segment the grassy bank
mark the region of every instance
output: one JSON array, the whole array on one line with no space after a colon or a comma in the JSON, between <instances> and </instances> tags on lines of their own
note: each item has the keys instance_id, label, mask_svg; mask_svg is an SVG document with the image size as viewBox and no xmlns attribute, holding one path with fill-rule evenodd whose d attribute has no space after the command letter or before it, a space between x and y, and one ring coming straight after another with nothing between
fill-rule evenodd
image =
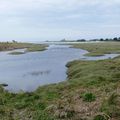
<instances>
[{"instance_id":1,"label":"grassy bank","mask_svg":"<svg viewBox=\"0 0 120 120\"><path fill-rule=\"evenodd\" d=\"M26 43L20 43L6 42L0 42L0 51L7 51L17 49L21 49L26 48L26 52L33 52L38 51L42 51L46 49L47 45L40 44ZM10 54L16 55L17 54L23 54L23 52L11 52Z\"/></svg>"},{"instance_id":2,"label":"grassy bank","mask_svg":"<svg viewBox=\"0 0 120 120\"><path fill-rule=\"evenodd\" d=\"M0 89L0 118L3 120L119 120L120 116L120 58L115 59L95 61L83 61L79 60L71 62L67 64L68 70L67 72L68 76L67 81L58 84L48 85L41 87L39 87L36 91L29 93L24 93L22 92L17 94L11 93L6 92L1 86ZM114 50L114 45L117 45L114 42L113 46ZM109 49L109 44L113 44L109 43L108 42L108 47ZM107 46L106 42L104 46ZM118 50L116 50L118 52L119 48ZM111 47L110 50L111 52Z\"/></svg>"},{"instance_id":3,"label":"grassy bank","mask_svg":"<svg viewBox=\"0 0 120 120\"><path fill-rule=\"evenodd\" d=\"M116 53L120 53L120 42L102 42L98 43L88 43L74 44L73 47L75 48L79 48L84 49L90 52L91 53L85 54L88 56L100 56L105 54Z\"/></svg>"}]
</instances>

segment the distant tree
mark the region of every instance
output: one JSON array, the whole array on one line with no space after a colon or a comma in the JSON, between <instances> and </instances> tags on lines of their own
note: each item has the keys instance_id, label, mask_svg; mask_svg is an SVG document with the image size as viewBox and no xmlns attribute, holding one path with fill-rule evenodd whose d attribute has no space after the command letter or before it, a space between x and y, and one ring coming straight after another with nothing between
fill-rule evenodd
<instances>
[{"instance_id":1,"label":"distant tree","mask_svg":"<svg viewBox=\"0 0 120 120\"><path fill-rule=\"evenodd\" d=\"M106 37L105 41L109 41L108 37L107 39Z\"/></svg>"},{"instance_id":2,"label":"distant tree","mask_svg":"<svg viewBox=\"0 0 120 120\"><path fill-rule=\"evenodd\" d=\"M112 39L115 41L118 41L118 38L116 37Z\"/></svg>"},{"instance_id":3,"label":"distant tree","mask_svg":"<svg viewBox=\"0 0 120 120\"><path fill-rule=\"evenodd\" d=\"M100 41L104 41L103 37L102 39L101 37Z\"/></svg>"},{"instance_id":4,"label":"distant tree","mask_svg":"<svg viewBox=\"0 0 120 120\"><path fill-rule=\"evenodd\" d=\"M17 43L17 41L16 40L12 40L13 43Z\"/></svg>"},{"instance_id":5,"label":"distant tree","mask_svg":"<svg viewBox=\"0 0 120 120\"><path fill-rule=\"evenodd\" d=\"M120 41L120 37L119 36L118 41Z\"/></svg>"}]
</instances>

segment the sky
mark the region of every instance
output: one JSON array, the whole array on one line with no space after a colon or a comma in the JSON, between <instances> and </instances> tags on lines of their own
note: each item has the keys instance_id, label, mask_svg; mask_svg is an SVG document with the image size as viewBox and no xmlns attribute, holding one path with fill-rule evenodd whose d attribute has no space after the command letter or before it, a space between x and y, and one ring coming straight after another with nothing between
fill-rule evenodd
<instances>
[{"instance_id":1,"label":"sky","mask_svg":"<svg viewBox=\"0 0 120 120\"><path fill-rule=\"evenodd\" d=\"M37 41L54 40L69 39L67 40L84 39L107 38L116 37L120 37L120 0L0 0L0 40L3 41L15 40L22 41Z\"/></svg>"}]
</instances>

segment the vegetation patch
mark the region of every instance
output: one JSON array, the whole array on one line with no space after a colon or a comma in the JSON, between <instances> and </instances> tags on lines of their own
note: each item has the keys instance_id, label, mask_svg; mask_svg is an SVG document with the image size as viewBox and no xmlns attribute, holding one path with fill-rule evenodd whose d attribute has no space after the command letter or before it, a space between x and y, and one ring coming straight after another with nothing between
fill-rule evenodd
<instances>
[{"instance_id":1,"label":"vegetation patch","mask_svg":"<svg viewBox=\"0 0 120 120\"><path fill-rule=\"evenodd\" d=\"M21 49L26 48L27 49L26 52L30 52L41 51L46 50L46 47L48 47L48 45L42 44L26 43L13 42L15 41L11 42L0 42L0 51L8 51L16 49ZM23 54L25 53L23 52L11 52L10 54L14 55Z\"/></svg>"},{"instance_id":2,"label":"vegetation patch","mask_svg":"<svg viewBox=\"0 0 120 120\"><path fill-rule=\"evenodd\" d=\"M87 102L90 102L95 101L96 97L93 93L86 93L82 95L83 100Z\"/></svg>"},{"instance_id":3,"label":"vegetation patch","mask_svg":"<svg viewBox=\"0 0 120 120\"><path fill-rule=\"evenodd\" d=\"M32 46L27 48L27 52L33 52L38 51L42 51L46 50L47 45L37 44L36 44L32 45Z\"/></svg>"},{"instance_id":4,"label":"vegetation patch","mask_svg":"<svg viewBox=\"0 0 120 120\"><path fill-rule=\"evenodd\" d=\"M104 101L103 105L102 103L101 111L103 111L111 117L114 118L115 116L116 120L118 118L120 118L120 95L115 92L113 93L108 97L106 101Z\"/></svg>"},{"instance_id":5,"label":"vegetation patch","mask_svg":"<svg viewBox=\"0 0 120 120\"><path fill-rule=\"evenodd\" d=\"M109 120L109 116L108 116L104 114L100 115L96 115L93 120Z\"/></svg>"},{"instance_id":6,"label":"vegetation patch","mask_svg":"<svg viewBox=\"0 0 120 120\"><path fill-rule=\"evenodd\" d=\"M88 51L90 52L85 55L90 56L101 56L105 54L118 53L119 55L120 51L120 42L101 42L97 43L82 43L74 44L73 47L75 48L79 48L84 49Z\"/></svg>"},{"instance_id":7,"label":"vegetation patch","mask_svg":"<svg viewBox=\"0 0 120 120\"><path fill-rule=\"evenodd\" d=\"M14 55L18 55L25 54L25 52L11 52L8 54Z\"/></svg>"}]
</instances>

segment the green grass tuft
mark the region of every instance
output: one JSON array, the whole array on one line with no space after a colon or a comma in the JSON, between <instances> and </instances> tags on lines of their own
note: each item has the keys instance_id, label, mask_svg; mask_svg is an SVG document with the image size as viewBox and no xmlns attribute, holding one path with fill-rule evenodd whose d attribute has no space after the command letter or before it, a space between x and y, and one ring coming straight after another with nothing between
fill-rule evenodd
<instances>
[{"instance_id":1,"label":"green grass tuft","mask_svg":"<svg viewBox=\"0 0 120 120\"><path fill-rule=\"evenodd\" d=\"M92 93L86 93L82 95L83 100L87 102L91 102L96 100L96 96Z\"/></svg>"}]
</instances>

